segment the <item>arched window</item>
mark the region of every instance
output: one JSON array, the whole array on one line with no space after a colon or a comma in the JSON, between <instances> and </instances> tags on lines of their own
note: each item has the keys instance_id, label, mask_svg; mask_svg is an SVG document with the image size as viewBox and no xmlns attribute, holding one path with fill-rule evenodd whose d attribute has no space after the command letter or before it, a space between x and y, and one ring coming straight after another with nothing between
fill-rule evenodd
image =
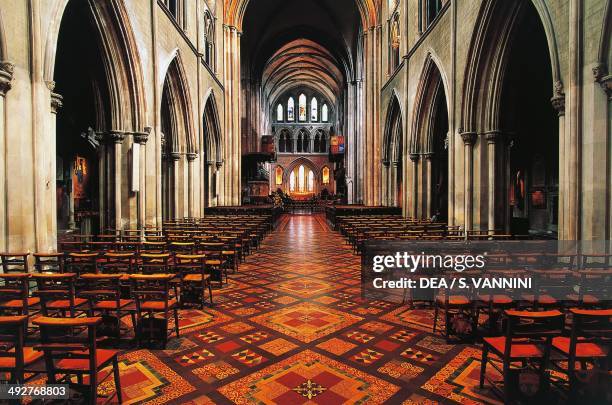
<instances>
[{"instance_id":1,"label":"arched window","mask_svg":"<svg viewBox=\"0 0 612 405\"><path fill-rule=\"evenodd\" d=\"M283 177L283 169L281 166L277 166L275 170L275 184L278 185L282 185Z\"/></svg>"},{"instance_id":2,"label":"arched window","mask_svg":"<svg viewBox=\"0 0 612 405\"><path fill-rule=\"evenodd\" d=\"M293 144L293 140L290 134L288 133L286 133L285 138L286 145L285 150L285 152L292 153L294 149Z\"/></svg>"},{"instance_id":3,"label":"arched window","mask_svg":"<svg viewBox=\"0 0 612 405\"><path fill-rule=\"evenodd\" d=\"M322 170L322 183L326 185L329 184L330 180L330 171L329 167L325 166Z\"/></svg>"},{"instance_id":4,"label":"arched window","mask_svg":"<svg viewBox=\"0 0 612 405\"><path fill-rule=\"evenodd\" d=\"M314 143L314 148L313 152L318 153L320 152L320 135L318 132L315 134Z\"/></svg>"},{"instance_id":5,"label":"arched window","mask_svg":"<svg viewBox=\"0 0 612 405\"><path fill-rule=\"evenodd\" d=\"M302 150L303 152L308 153L310 152L310 137L308 132L304 131L303 131Z\"/></svg>"},{"instance_id":6,"label":"arched window","mask_svg":"<svg viewBox=\"0 0 612 405\"><path fill-rule=\"evenodd\" d=\"M327 139L325 133L323 133L321 134L320 151L322 153L327 153Z\"/></svg>"},{"instance_id":7,"label":"arched window","mask_svg":"<svg viewBox=\"0 0 612 405\"><path fill-rule=\"evenodd\" d=\"M314 190L314 173L311 171L309 171L308 176L308 190L309 192L313 192Z\"/></svg>"},{"instance_id":8,"label":"arched window","mask_svg":"<svg viewBox=\"0 0 612 405\"><path fill-rule=\"evenodd\" d=\"M277 109L277 121L282 122L283 120L283 108L282 104L278 104Z\"/></svg>"},{"instance_id":9,"label":"arched window","mask_svg":"<svg viewBox=\"0 0 612 405\"><path fill-rule=\"evenodd\" d=\"M301 131L298 135L297 140L297 146L296 151L299 153L303 152L303 137Z\"/></svg>"},{"instance_id":10,"label":"arched window","mask_svg":"<svg viewBox=\"0 0 612 405\"><path fill-rule=\"evenodd\" d=\"M329 119L328 114L328 108L327 104L323 104L322 109L321 115L322 117L322 121L324 122L328 122Z\"/></svg>"},{"instance_id":11,"label":"arched window","mask_svg":"<svg viewBox=\"0 0 612 405\"><path fill-rule=\"evenodd\" d=\"M400 35L399 14L395 13L390 22L389 39L389 74L393 73L399 64L400 46Z\"/></svg>"},{"instance_id":12,"label":"arched window","mask_svg":"<svg viewBox=\"0 0 612 405\"><path fill-rule=\"evenodd\" d=\"M311 101L311 121L315 121L314 122L318 121L318 103L317 99L313 97Z\"/></svg>"},{"instance_id":13,"label":"arched window","mask_svg":"<svg viewBox=\"0 0 612 405\"><path fill-rule=\"evenodd\" d=\"M280 153L284 153L286 150L286 139L284 131L283 133L282 131L279 137L279 143L278 141L279 151Z\"/></svg>"},{"instance_id":14,"label":"arched window","mask_svg":"<svg viewBox=\"0 0 612 405\"><path fill-rule=\"evenodd\" d=\"M215 28L214 19L207 9L204 16L204 33L205 37L204 40L205 45L204 54L204 59L206 63L210 66L214 68L215 54Z\"/></svg>"},{"instance_id":15,"label":"arched window","mask_svg":"<svg viewBox=\"0 0 612 405\"><path fill-rule=\"evenodd\" d=\"M287 121L294 121L295 119L294 111L295 105L295 103L293 97L291 97L288 99L287 106Z\"/></svg>"},{"instance_id":16,"label":"arched window","mask_svg":"<svg viewBox=\"0 0 612 405\"><path fill-rule=\"evenodd\" d=\"M303 165L300 165L300 166L298 170L298 191L300 192L304 192L305 188L305 169Z\"/></svg>"},{"instance_id":17,"label":"arched window","mask_svg":"<svg viewBox=\"0 0 612 405\"><path fill-rule=\"evenodd\" d=\"M294 192L295 190L295 186L296 180L295 171L292 171L290 177L289 188L290 192Z\"/></svg>"},{"instance_id":18,"label":"arched window","mask_svg":"<svg viewBox=\"0 0 612 405\"><path fill-rule=\"evenodd\" d=\"M302 122L306 121L306 104L307 100L305 95L301 94L299 97L298 101L299 109L298 120Z\"/></svg>"}]
</instances>

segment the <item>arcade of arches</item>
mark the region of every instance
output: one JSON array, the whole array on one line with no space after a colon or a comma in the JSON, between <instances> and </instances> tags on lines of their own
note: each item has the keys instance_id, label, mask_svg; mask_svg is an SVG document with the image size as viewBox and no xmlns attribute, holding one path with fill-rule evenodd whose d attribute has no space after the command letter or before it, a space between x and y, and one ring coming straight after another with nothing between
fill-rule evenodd
<instances>
[{"instance_id":1,"label":"arcade of arches","mask_svg":"<svg viewBox=\"0 0 612 405\"><path fill-rule=\"evenodd\" d=\"M610 0L465 0L265 0L34 0L27 2L0 1L0 195L0 251L55 252L64 235L103 233L161 228L165 221L205 217L221 207L273 203L272 193L281 192L284 199L322 202L326 204L395 207L398 214L418 220L435 220L466 230L565 240L612 240L611 21ZM297 227L306 226L310 236L335 244L321 215L308 218L283 216L284 237L303 235ZM278 337L277 351L294 344ZM237 285L250 285L246 278Z\"/></svg>"}]
</instances>

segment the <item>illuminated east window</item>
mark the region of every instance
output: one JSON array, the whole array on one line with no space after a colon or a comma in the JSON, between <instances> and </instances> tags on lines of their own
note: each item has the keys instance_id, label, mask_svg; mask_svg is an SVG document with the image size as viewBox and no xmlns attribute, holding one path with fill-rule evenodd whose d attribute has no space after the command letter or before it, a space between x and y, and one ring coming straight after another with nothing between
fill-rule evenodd
<instances>
[{"instance_id":1,"label":"illuminated east window","mask_svg":"<svg viewBox=\"0 0 612 405\"><path fill-rule=\"evenodd\" d=\"M295 103L293 97L290 97L287 104L287 121L294 121L295 119L294 113Z\"/></svg>"},{"instance_id":2,"label":"illuminated east window","mask_svg":"<svg viewBox=\"0 0 612 405\"><path fill-rule=\"evenodd\" d=\"M281 166L277 166L275 170L275 181L276 185L282 185L283 170Z\"/></svg>"},{"instance_id":3,"label":"illuminated east window","mask_svg":"<svg viewBox=\"0 0 612 405\"><path fill-rule=\"evenodd\" d=\"M296 180L295 171L292 171L290 177L289 188L290 192L294 192L295 190L295 186Z\"/></svg>"},{"instance_id":4,"label":"illuminated east window","mask_svg":"<svg viewBox=\"0 0 612 405\"><path fill-rule=\"evenodd\" d=\"M313 192L314 190L314 173L311 171L309 171L308 176L308 190L309 192Z\"/></svg>"},{"instance_id":5,"label":"illuminated east window","mask_svg":"<svg viewBox=\"0 0 612 405\"><path fill-rule=\"evenodd\" d=\"M324 122L328 122L328 108L327 104L323 104L321 114L323 123Z\"/></svg>"},{"instance_id":6,"label":"illuminated east window","mask_svg":"<svg viewBox=\"0 0 612 405\"><path fill-rule=\"evenodd\" d=\"M299 109L298 120L301 121L306 121L306 97L303 93L299 96L298 103Z\"/></svg>"},{"instance_id":7,"label":"illuminated east window","mask_svg":"<svg viewBox=\"0 0 612 405\"><path fill-rule=\"evenodd\" d=\"M283 106L280 104L278 104L277 109L277 121L283 121Z\"/></svg>"},{"instance_id":8,"label":"illuminated east window","mask_svg":"<svg viewBox=\"0 0 612 405\"><path fill-rule=\"evenodd\" d=\"M305 169L303 165L300 165L300 166L298 170L298 191L300 192L304 192L305 188Z\"/></svg>"},{"instance_id":9,"label":"illuminated east window","mask_svg":"<svg viewBox=\"0 0 612 405\"><path fill-rule=\"evenodd\" d=\"M329 184L330 172L330 171L329 167L325 166L322 170L322 183L325 184Z\"/></svg>"},{"instance_id":10,"label":"illuminated east window","mask_svg":"<svg viewBox=\"0 0 612 405\"><path fill-rule=\"evenodd\" d=\"M318 119L318 103L317 99L313 97L311 103L311 121L317 121Z\"/></svg>"}]
</instances>

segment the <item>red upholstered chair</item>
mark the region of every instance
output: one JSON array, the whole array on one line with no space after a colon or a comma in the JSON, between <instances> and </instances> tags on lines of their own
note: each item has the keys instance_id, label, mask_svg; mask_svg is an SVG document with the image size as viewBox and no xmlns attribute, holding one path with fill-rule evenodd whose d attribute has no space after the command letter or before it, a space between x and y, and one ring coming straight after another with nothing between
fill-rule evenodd
<instances>
[{"instance_id":1,"label":"red upholstered chair","mask_svg":"<svg viewBox=\"0 0 612 405\"><path fill-rule=\"evenodd\" d=\"M154 335L155 332L151 326L145 328L145 323L149 322L153 322L155 314L163 314L163 318L166 322L169 320L170 312L173 312L175 324L175 331L177 338L179 334L178 309L178 301L176 297L172 297L170 293L171 289L170 282L175 276L175 274L133 274L129 276L132 283L132 291L136 304L137 324L136 331L137 339L139 343L148 338L149 342L159 337ZM165 342L166 335L162 338Z\"/></svg>"},{"instance_id":2,"label":"red upholstered chair","mask_svg":"<svg viewBox=\"0 0 612 405\"><path fill-rule=\"evenodd\" d=\"M563 336L555 337L552 341L553 348L562 354L567 361L567 367L564 371L561 367L557 368L568 373L570 396L575 398L578 394L576 385L577 381L575 366L577 361L584 365L587 361L593 363L598 362L601 369L607 374L610 370L610 363L612 339L612 309L591 310L579 309L569 309L573 316L572 322L571 333L569 337Z\"/></svg>"},{"instance_id":3,"label":"red upholstered chair","mask_svg":"<svg viewBox=\"0 0 612 405\"><path fill-rule=\"evenodd\" d=\"M3 273L28 273L29 271L28 259L29 253L24 253L10 252L8 253L0 253L0 263Z\"/></svg>"},{"instance_id":4,"label":"red upholstered chair","mask_svg":"<svg viewBox=\"0 0 612 405\"><path fill-rule=\"evenodd\" d=\"M510 379L511 371L514 367L513 363L520 362L524 365L528 363L539 363L538 371L540 378L540 387L544 379L546 368L550 354L552 339L562 333L564 326L564 314L556 310L538 312L506 310L507 324L505 336L491 337L484 337L480 377L480 387L483 388L486 374L487 362L502 374L504 385L502 390L492 381L494 390L503 394L504 401L511 402ZM490 352L502 360L503 365L501 369L488 358Z\"/></svg>"},{"instance_id":5,"label":"red upholstered chair","mask_svg":"<svg viewBox=\"0 0 612 405\"><path fill-rule=\"evenodd\" d=\"M19 316L0 316L0 373L10 373L10 383L23 383L25 380L25 374L26 368L42 358L42 354L35 351L30 347L24 347L24 330L26 329L28 320L27 316L23 315Z\"/></svg>"},{"instance_id":6,"label":"red upholstered chair","mask_svg":"<svg viewBox=\"0 0 612 405\"><path fill-rule=\"evenodd\" d=\"M55 384L67 383L74 385L72 378L76 376L78 385L85 385L84 377L88 377L86 386L89 392L89 397L86 403L96 404L97 399L97 387L113 374L116 390L114 396L107 400L112 400L115 396L118 403L122 403L121 387L117 356L119 355L119 350L97 349L97 327L103 320L99 317L71 318L58 318L40 317L32 322L40 327L41 335L41 343L34 348L44 354L48 384ZM101 373L106 368L112 365L112 372ZM84 334L75 332L84 328L88 331Z\"/></svg>"},{"instance_id":7,"label":"red upholstered chair","mask_svg":"<svg viewBox=\"0 0 612 405\"><path fill-rule=\"evenodd\" d=\"M77 276L75 273L43 274L36 273L32 275L36 281L37 289L34 294L40 298L41 306L41 311L44 316L56 315L58 314L63 317L68 313L71 318L87 310L86 306L88 302L87 299L76 297L75 292L75 281Z\"/></svg>"}]
</instances>

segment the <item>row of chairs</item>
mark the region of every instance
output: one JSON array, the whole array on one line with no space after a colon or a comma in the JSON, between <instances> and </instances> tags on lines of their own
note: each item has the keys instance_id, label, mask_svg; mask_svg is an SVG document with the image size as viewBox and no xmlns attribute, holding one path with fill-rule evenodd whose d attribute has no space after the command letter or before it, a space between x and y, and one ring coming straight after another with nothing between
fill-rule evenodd
<instances>
[{"instance_id":1,"label":"row of chairs","mask_svg":"<svg viewBox=\"0 0 612 405\"><path fill-rule=\"evenodd\" d=\"M546 387L548 370L566 374L568 383L556 382L561 388L567 387L567 396L570 403L577 403L579 392L577 371L585 372L587 368L599 370L605 377L609 379L612 336L612 309L570 309L568 316L558 310L532 311L505 310L504 315L506 329L503 335L483 338L483 345L479 384L482 389L486 379L497 394L501 395L505 403L520 402L518 384L512 382L519 379L514 376L519 372L535 373L539 379L537 387ZM497 381L487 377L487 366L494 367L503 378L503 386ZM581 366L581 370L576 369L577 362Z\"/></svg>"}]
</instances>

